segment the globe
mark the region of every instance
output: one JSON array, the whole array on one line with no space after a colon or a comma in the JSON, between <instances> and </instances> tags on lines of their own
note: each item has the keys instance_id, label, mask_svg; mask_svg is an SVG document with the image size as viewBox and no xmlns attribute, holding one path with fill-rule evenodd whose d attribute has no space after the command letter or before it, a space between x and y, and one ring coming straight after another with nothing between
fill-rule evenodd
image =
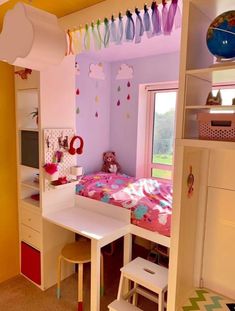
<instances>
[{"instance_id":1,"label":"globe","mask_svg":"<svg viewBox=\"0 0 235 311\"><path fill-rule=\"evenodd\" d=\"M218 60L226 60L231 59L235 57L235 11L228 11L223 13L217 17L215 19L210 25L207 34L207 46L209 50L213 55L217 57Z\"/></svg>"}]
</instances>

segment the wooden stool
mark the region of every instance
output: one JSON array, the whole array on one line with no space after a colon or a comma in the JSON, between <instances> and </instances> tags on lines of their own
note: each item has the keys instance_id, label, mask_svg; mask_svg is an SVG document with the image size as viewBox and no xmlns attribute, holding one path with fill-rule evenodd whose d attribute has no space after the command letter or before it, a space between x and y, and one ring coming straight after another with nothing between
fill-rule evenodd
<instances>
[{"instance_id":1,"label":"wooden stool","mask_svg":"<svg viewBox=\"0 0 235 311\"><path fill-rule=\"evenodd\" d=\"M110 311L143 311L143 310L137 307L132 305L133 304L130 304L124 300L116 300L112 302L108 307Z\"/></svg>"},{"instance_id":2,"label":"wooden stool","mask_svg":"<svg viewBox=\"0 0 235 311\"><path fill-rule=\"evenodd\" d=\"M133 305L137 305L137 294L139 294L157 303L158 303L158 311L164 311L164 295L167 290L168 280L168 269L151 262L142 258L138 257L121 268L121 274L118 292L117 300L126 300L133 296ZM125 278L134 282L134 287L127 293L123 295L123 284ZM153 292L154 293L150 293L149 290Z\"/></svg>"},{"instance_id":3,"label":"wooden stool","mask_svg":"<svg viewBox=\"0 0 235 311\"><path fill-rule=\"evenodd\" d=\"M83 264L91 261L91 245L90 240L79 240L79 241L65 245L60 254L58 260L58 268L57 291L57 298L59 299L61 296L61 289L60 285L61 279L61 263L62 259L66 261L71 263L78 264L78 311L82 311L83 309ZM103 256L101 253L101 295L103 295L104 289L103 266Z\"/></svg>"}]
</instances>

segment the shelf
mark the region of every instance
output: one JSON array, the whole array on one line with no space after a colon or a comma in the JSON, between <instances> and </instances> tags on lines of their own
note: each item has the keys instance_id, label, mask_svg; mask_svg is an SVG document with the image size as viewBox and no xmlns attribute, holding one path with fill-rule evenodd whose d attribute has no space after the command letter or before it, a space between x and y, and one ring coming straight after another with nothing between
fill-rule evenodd
<instances>
[{"instance_id":1,"label":"shelf","mask_svg":"<svg viewBox=\"0 0 235 311\"><path fill-rule=\"evenodd\" d=\"M21 200L24 204L33 207L31 206L38 208L40 208L40 201L38 201L34 200L29 197L30 198L25 198Z\"/></svg>"},{"instance_id":2,"label":"shelf","mask_svg":"<svg viewBox=\"0 0 235 311\"><path fill-rule=\"evenodd\" d=\"M223 83L234 82L235 70L235 62L230 62L230 63L214 65L208 68L198 69L187 70L185 75L188 75L193 76L206 81L216 83Z\"/></svg>"},{"instance_id":3,"label":"shelf","mask_svg":"<svg viewBox=\"0 0 235 311\"><path fill-rule=\"evenodd\" d=\"M30 180L26 181L21 182L21 185L28 188L35 190L39 190L39 183L34 182Z\"/></svg>"},{"instance_id":4,"label":"shelf","mask_svg":"<svg viewBox=\"0 0 235 311\"><path fill-rule=\"evenodd\" d=\"M79 183L79 180L73 180L64 184L58 185L54 185L50 183L50 185L49 183L50 188L55 189L60 189L67 188L73 186L74 186Z\"/></svg>"},{"instance_id":5,"label":"shelf","mask_svg":"<svg viewBox=\"0 0 235 311\"><path fill-rule=\"evenodd\" d=\"M192 3L210 19L211 19L211 23L215 17L224 12L235 9L234 8L234 4L233 1L226 0L220 1L222 0L190 0L191 4Z\"/></svg>"},{"instance_id":6,"label":"shelf","mask_svg":"<svg viewBox=\"0 0 235 311\"><path fill-rule=\"evenodd\" d=\"M19 128L19 131L33 131L37 132L40 130L37 128Z\"/></svg>"},{"instance_id":7,"label":"shelf","mask_svg":"<svg viewBox=\"0 0 235 311\"><path fill-rule=\"evenodd\" d=\"M187 106L184 108L188 110L192 109L190 110L196 109L194 110L199 109L211 110L210 109L216 110L220 110L224 111L228 110L231 111L235 111L235 105L193 105L195 106L191 105L193 106Z\"/></svg>"},{"instance_id":8,"label":"shelf","mask_svg":"<svg viewBox=\"0 0 235 311\"><path fill-rule=\"evenodd\" d=\"M195 147L211 149L230 149L235 150L235 142L227 141L221 141L209 140L191 139L177 139L176 141L176 145L180 146L191 147Z\"/></svg>"}]
</instances>

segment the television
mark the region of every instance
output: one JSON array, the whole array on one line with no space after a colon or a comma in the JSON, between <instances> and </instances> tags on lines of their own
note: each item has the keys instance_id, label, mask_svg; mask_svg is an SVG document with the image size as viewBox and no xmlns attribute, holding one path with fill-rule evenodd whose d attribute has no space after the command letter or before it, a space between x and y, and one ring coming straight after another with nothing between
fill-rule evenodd
<instances>
[{"instance_id":1,"label":"television","mask_svg":"<svg viewBox=\"0 0 235 311\"><path fill-rule=\"evenodd\" d=\"M21 163L22 165L34 168L39 168L39 146L38 131L22 130L21 131Z\"/></svg>"}]
</instances>

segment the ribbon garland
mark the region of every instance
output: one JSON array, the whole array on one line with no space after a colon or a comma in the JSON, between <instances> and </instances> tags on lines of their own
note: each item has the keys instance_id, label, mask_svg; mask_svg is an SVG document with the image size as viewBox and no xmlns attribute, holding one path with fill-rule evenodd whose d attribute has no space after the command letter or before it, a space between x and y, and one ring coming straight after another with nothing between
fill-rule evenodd
<instances>
[{"instance_id":1,"label":"ribbon garland","mask_svg":"<svg viewBox=\"0 0 235 311\"><path fill-rule=\"evenodd\" d=\"M138 8L135 8L135 12L133 13L129 10L126 11L125 33L124 30L123 16L120 12L117 19L112 14L110 21L106 16L103 23L98 19L96 23L92 22L90 27L87 23L83 32L81 26L77 29L70 29L67 31L68 49L66 55L79 53L83 50L89 51L91 47L91 42L95 49L95 50L99 50L103 47L107 48L110 42L119 45L124 41L135 42L136 44L140 43L145 31L147 38L162 34L165 35L170 35L174 27L178 29L181 25L181 12L178 4L178 0L172 0L169 6L166 0L162 0L162 6L161 11L156 1L153 1L151 7L151 18L147 4L144 5L143 15ZM136 17L134 22L133 15L134 13ZM101 26L103 27L103 31L101 31Z\"/></svg>"}]
</instances>

